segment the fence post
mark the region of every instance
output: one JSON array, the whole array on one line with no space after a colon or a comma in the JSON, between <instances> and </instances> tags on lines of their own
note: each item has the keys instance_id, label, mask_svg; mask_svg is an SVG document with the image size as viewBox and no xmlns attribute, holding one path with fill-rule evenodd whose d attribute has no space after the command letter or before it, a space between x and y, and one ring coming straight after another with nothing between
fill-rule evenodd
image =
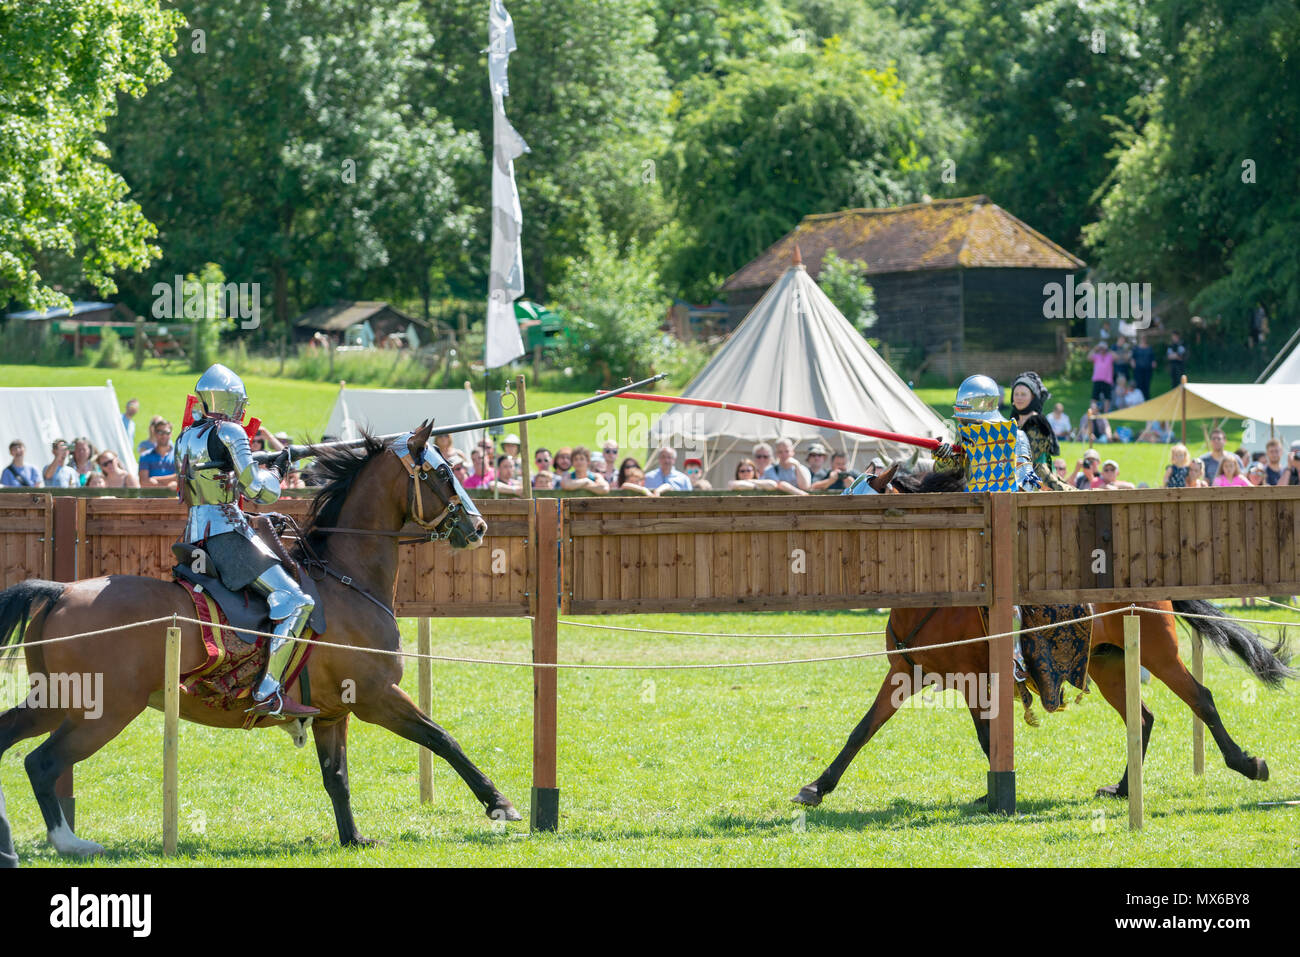
<instances>
[{"instance_id":1,"label":"fence post","mask_svg":"<svg viewBox=\"0 0 1300 957\"><path fill-rule=\"evenodd\" d=\"M1143 788L1142 711L1140 669L1140 618L1134 613L1124 616L1124 661L1128 767L1127 771L1130 830L1140 830L1143 825Z\"/></svg>"},{"instance_id":2,"label":"fence post","mask_svg":"<svg viewBox=\"0 0 1300 957\"><path fill-rule=\"evenodd\" d=\"M418 706L426 715L430 714L432 707L431 672L431 661L427 656L431 654L430 619L423 616L418 619L418 642L417 651L422 656L418 661ZM426 747L418 747L418 767L420 804L432 803L433 797L432 754Z\"/></svg>"},{"instance_id":3,"label":"fence post","mask_svg":"<svg viewBox=\"0 0 1300 957\"><path fill-rule=\"evenodd\" d=\"M530 829L537 831L556 831L559 823L559 790L557 786L557 671L553 668L535 668L533 672L534 694L533 782L530 806ZM533 616L532 634L534 663L553 664L557 661L558 612L557 608L559 499L554 498L535 499L535 527L532 556L536 572L534 593L531 597Z\"/></svg>"},{"instance_id":4,"label":"fence post","mask_svg":"<svg viewBox=\"0 0 1300 957\"><path fill-rule=\"evenodd\" d=\"M1204 774L1205 753L1204 736L1205 725L1194 713L1192 726L1193 772L1196 777ZM1203 686L1204 679L1203 640L1200 634L1193 630L1192 639L1192 674L1196 682Z\"/></svg>"},{"instance_id":5,"label":"fence post","mask_svg":"<svg viewBox=\"0 0 1300 957\"><path fill-rule=\"evenodd\" d=\"M61 582L73 582L77 580L78 527L78 499L68 496L53 497L53 513L51 559L51 569L53 580ZM74 770L70 766L54 783L55 794L69 827L75 831L76 812Z\"/></svg>"},{"instance_id":6,"label":"fence post","mask_svg":"<svg viewBox=\"0 0 1300 957\"><path fill-rule=\"evenodd\" d=\"M172 626L166 629L164 680L163 798L163 856L175 856L177 852L179 821L178 768L178 737L180 688L179 684L181 632L179 627Z\"/></svg>"},{"instance_id":7,"label":"fence post","mask_svg":"<svg viewBox=\"0 0 1300 957\"><path fill-rule=\"evenodd\" d=\"M988 532L990 538L991 578L989 620L990 634L1002 634L1006 636L989 642L989 680L995 697L990 740L990 769L988 777L988 810L993 813L1014 814L1016 810L1014 735L1015 696L1013 619L1015 592L1016 517L1013 493L989 493Z\"/></svg>"}]
</instances>

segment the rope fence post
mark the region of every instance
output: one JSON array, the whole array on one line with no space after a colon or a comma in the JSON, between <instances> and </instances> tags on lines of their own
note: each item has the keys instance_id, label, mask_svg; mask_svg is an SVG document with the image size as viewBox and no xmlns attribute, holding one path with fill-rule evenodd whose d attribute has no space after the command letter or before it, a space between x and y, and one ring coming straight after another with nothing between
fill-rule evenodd
<instances>
[{"instance_id":1,"label":"rope fence post","mask_svg":"<svg viewBox=\"0 0 1300 957\"><path fill-rule=\"evenodd\" d=\"M77 561L79 545L78 499L68 496L53 497L51 560L53 580L61 582L76 582L78 575ZM76 809L74 769L70 766L55 782L54 788L56 797L69 827L76 830Z\"/></svg>"},{"instance_id":2,"label":"rope fence post","mask_svg":"<svg viewBox=\"0 0 1300 957\"><path fill-rule=\"evenodd\" d=\"M1204 772L1205 758L1204 724L1193 710L1192 736L1193 758L1193 770L1194 776L1202 776ZM1203 640L1199 632L1192 630L1192 676L1199 685L1204 686L1204 675Z\"/></svg>"},{"instance_id":3,"label":"rope fence post","mask_svg":"<svg viewBox=\"0 0 1300 957\"><path fill-rule=\"evenodd\" d=\"M1125 706L1127 734L1127 769L1129 824L1130 830L1140 830L1143 826L1143 763L1142 730L1143 725L1140 672L1140 618L1135 612L1124 616L1124 650Z\"/></svg>"},{"instance_id":4,"label":"rope fence post","mask_svg":"<svg viewBox=\"0 0 1300 957\"><path fill-rule=\"evenodd\" d=\"M163 855L168 857L177 855L179 824L178 763L178 743L180 688L180 656L181 632L178 626L167 627L164 670L163 797Z\"/></svg>"},{"instance_id":5,"label":"rope fence post","mask_svg":"<svg viewBox=\"0 0 1300 957\"><path fill-rule=\"evenodd\" d=\"M1014 739L1014 650L1013 621L1015 574L1015 509L1011 493L989 493L989 517L991 578L989 616L989 633L1003 635L989 642L989 683L994 696L990 740L990 770L988 774L988 810L993 813L1015 815L1016 806Z\"/></svg>"},{"instance_id":6,"label":"rope fence post","mask_svg":"<svg viewBox=\"0 0 1300 957\"><path fill-rule=\"evenodd\" d=\"M426 747L418 747L418 756L419 798L421 804L431 803L433 799L433 773L432 754ZM427 657L421 657L418 662L418 704L421 711L427 715L432 711L432 661ZM430 618L422 616L418 620L418 653L422 656L428 656L431 652Z\"/></svg>"},{"instance_id":7,"label":"rope fence post","mask_svg":"<svg viewBox=\"0 0 1300 957\"><path fill-rule=\"evenodd\" d=\"M532 632L533 660L535 664L555 664L557 660L558 628L558 596L559 500L555 498L535 499L535 525L532 553L535 565ZM530 806L530 829L536 831L557 831L559 822L559 790L557 786L557 668L533 668L534 703L533 778Z\"/></svg>"}]
</instances>

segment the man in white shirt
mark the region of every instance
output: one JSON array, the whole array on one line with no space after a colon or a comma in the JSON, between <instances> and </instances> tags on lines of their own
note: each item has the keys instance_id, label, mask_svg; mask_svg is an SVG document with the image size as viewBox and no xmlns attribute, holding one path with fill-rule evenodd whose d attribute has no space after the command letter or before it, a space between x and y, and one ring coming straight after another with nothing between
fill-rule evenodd
<instances>
[{"instance_id":1,"label":"man in white shirt","mask_svg":"<svg viewBox=\"0 0 1300 957\"><path fill-rule=\"evenodd\" d=\"M657 468L645 473L643 487L656 494L661 494L661 485L669 490L692 491L692 482L686 474L675 469L676 453L672 448L664 446L657 451L656 457L659 464Z\"/></svg>"},{"instance_id":2,"label":"man in white shirt","mask_svg":"<svg viewBox=\"0 0 1300 957\"><path fill-rule=\"evenodd\" d=\"M793 443L787 439L780 439L775 443L774 452L775 462L764 471L763 478L771 479L789 484L804 492L808 491L811 481L811 474L806 466L795 458L793 450Z\"/></svg>"},{"instance_id":3,"label":"man in white shirt","mask_svg":"<svg viewBox=\"0 0 1300 957\"><path fill-rule=\"evenodd\" d=\"M1057 403L1052 413L1047 416L1048 421L1052 428L1058 440L1067 439L1071 430L1071 420L1065 412L1063 403Z\"/></svg>"}]
</instances>

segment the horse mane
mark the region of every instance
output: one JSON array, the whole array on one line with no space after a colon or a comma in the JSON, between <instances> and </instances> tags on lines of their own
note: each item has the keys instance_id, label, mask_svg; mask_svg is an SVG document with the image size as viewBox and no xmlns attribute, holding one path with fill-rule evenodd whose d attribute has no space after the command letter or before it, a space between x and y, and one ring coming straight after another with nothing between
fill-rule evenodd
<instances>
[{"instance_id":1,"label":"horse mane","mask_svg":"<svg viewBox=\"0 0 1300 957\"><path fill-rule=\"evenodd\" d=\"M305 556L304 544L319 552L324 545L329 533L318 529L333 527L337 524L339 514L357 476L367 463L390 447L388 442L381 440L362 429L363 446L359 449L344 447L324 447L317 450L315 461L309 472L320 488L313 500L303 531L303 539L294 546L294 557L300 560Z\"/></svg>"},{"instance_id":2,"label":"horse mane","mask_svg":"<svg viewBox=\"0 0 1300 957\"><path fill-rule=\"evenodd\" d=\"M966 492L965 474L960 470L928 471L896 475L890 484L901 493Z\"/></svg>"}]
</instances>

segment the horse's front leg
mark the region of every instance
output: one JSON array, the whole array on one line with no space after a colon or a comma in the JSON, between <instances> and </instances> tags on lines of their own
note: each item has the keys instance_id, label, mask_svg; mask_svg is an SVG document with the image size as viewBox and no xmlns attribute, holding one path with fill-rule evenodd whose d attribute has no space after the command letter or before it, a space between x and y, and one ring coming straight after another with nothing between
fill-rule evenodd
<instances>
[{"instance_id":1,"label":"horse's front leg","mask_svg":"<svg viewBox=\"0 0 1300 957\"><path fill-rule=\"evenodd\" d=\"M341 719L327 723L314 721L312 727L325 788L332 802L341 844L345 846L372 846L376 843L361 836L357 829L351 807L347 760L347 740L348 716L344 715Z\"/></svg>"},{"instance_id":2,"label":"horse's front leg","mask_svg":"<svg viewBox=\"0 0 1300 957\"><path fill-rule=\"evenodd\" d=\"M492 782L466 755L455 739L423 712L397 684L391 684L378 697L364 696L364 707L359 701L353 711L363 720L386 728L402 737L426 748L447 762L458 773L485 808L487 815L495 820L516 821L523 819L512 803L502 795Z\"/></svg>"},{"instance_id":3,"label":"horse's front leg","mask_svg":"<svg viewBox=\"0 0 1300 957\"><path fill-rule=\"evenodd\" d=\"M824 796L832 792L853 759L861 749L911 694L913 689L907 688L900 691L900 682L908 682L907 667L900 656L891 657L891 670L886 676L871 707L852 732L840 753L815 781L803 787L791 800L796 803L814 807L820 804Z\"/></svg>"}]
</instances>

